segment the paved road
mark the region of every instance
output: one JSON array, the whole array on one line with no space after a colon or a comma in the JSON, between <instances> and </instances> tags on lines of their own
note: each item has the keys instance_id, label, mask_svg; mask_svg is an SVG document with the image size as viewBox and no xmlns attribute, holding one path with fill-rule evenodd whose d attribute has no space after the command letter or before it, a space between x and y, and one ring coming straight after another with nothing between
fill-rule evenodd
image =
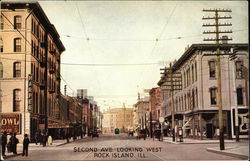
<instances>
[{"instance_id":1,"label":"paved road","mask_svg":"<svg viewBox=\"0 0 250 161\"><path fill-rule=\"evenodd\" d=\"M154 141L152 139L138 140L134 137L123 135L113 136L115 135L103 135L98 138L87 138L80 140L64 145L57 147L42 147L31 149L28 157L16 156L18 157L9 158L9 160L174 160L195 160L199 159L210 160L232 160L239 159L231 157L206 151L206 148L216 146L213 144L183 144L177 145L164 142Z\"/></svg>"}]
</instances>

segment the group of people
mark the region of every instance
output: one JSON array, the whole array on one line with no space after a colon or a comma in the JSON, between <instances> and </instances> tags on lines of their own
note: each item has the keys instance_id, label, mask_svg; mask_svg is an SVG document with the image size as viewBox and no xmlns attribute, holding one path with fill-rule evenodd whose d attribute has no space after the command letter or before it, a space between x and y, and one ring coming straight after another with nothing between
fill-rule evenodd
<instances>
[{"instance_id":1,"label":"group of people","mask_svg":"<svg viewBox=\"0 0 250 161\"><path fill-rule=\"evenodd\" d=\"M11 133L11 136L8 143L7 140L7 133L6 131L4 132L3 133L1 137L2 151L2 155L5 156L6 148L6 146L9 153L13 152L11 153L16 154L17 154L17 145L19 142L19 141L16 136L16 133ZM23 151L22 156L26 155L27 157L28 155L28 148L30 141L27 134L24 135L23 144Z\"/></svg>"},{"instance_id":2,"label":"group of people","mask_svg":"<svg viewBox=\"0 0 250 161\"><path fill-rule=\"evenodd\" d=\"M47 141L49 145L52 145L52 141L53 141L51 136L49 136L43 133L40 135L41 134L37 132L35 135L35 140L36 146L39 141L41 146L42 144L45 148Z\"/></svg>"}]
</instances>

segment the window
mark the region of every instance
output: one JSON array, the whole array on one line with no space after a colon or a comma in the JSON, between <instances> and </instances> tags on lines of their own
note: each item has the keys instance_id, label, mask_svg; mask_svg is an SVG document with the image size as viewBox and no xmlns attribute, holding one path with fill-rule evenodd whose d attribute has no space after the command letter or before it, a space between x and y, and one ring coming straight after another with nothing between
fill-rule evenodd
<instances>
[{"instance_id":1,"label":"window","mask_svg":"<svg viewBox=\"0 0 250 161\"><path fill-rule=\"evenodd\" d=\"M1 61L0 64L0 78L3 78L3 65Z\"/></svg>"},{"instance_id":2,"label":"window","mask_svg":"<svg viewBox=\"0 0 250 161\"><path fill-rule=\"evenodd\" d=\"M1 36L0 39L0 52L3 52L3 41Z\"/></svg>"},{"instance_id":3,"label":"window","mask_svg":"<svg viewBox=\"0 0 250 161\"><path fill-rule=\"evenodd\" d=\"M15 112L16 111L20 111L20 106L21 100L20 95L21 97L21 90L19 89L14 89L13 92L13 111Z\"/></svg>"},{"instance_id":4,"label":"window","mask_svg":"<svg viewBox=\"0 0 250 161\"><path fill-rule=\"evenodd\" d=\"M197 81L197 63L195 61L195 68L194 66L195 70L195 81Z\"/></svg>"},{"instance_id":5,"label":"window","mask_svg":"<svg viewBox=\"0 0 250 161\"><path fill-rule=\"evenodd\" d=\"M31 30L33 34L34 31L34 20L32 18L31 23L32 21L32 25Z\"/></svg>"},{"instance_id":6,"label":"window","mask_svg":"<svg viewBox=\"0 0 250 161\"><path fill-rule=\"evenodd\" d=\"M237 105L243 105L243 92L242 88L237 88Z\"/></svg>"},{"instance_id":7,"label":"window","mask_svg":"<svg viewBox=\"0 0 250 161\"><path fill-rule=\"evenodd\" d=\"M198 89L196 87L196 107L198 107Z\"/></svg>"},{"instance_id":8,"label":"window","mask_svg":"<svg viewBox=\"0 0 250 161\"><path fill-rule=\"evenodd\" d=\"M14 52L21 52L21 38L15 38L14 41Z\"/></svg>"},{"instance_id":9,"label":"window","mask_svg":"<svg viewBox=\"0 0 250 161\"><path fill-rule=\"evenodd\" d=\"M195 104L195 92L193 88L192 93L192 97L191 95L192 103L192 108L191 106L192 109L196 107Z\"/></svg>"},{"instance_id":10,"label":"window","mask_svg":"<svg viewBox=\"0 0 250 161\"><path fill-rule=\"evenodd\" d=\"M240 79L243 78L243 62L241 61L236 61L235 65L236 67L236 78Z\"/></svg>"},{"instance_id":11,"label":"window","mask_svg":"<svg viewBox=\"0 0 250 161\"><path fill-rule=\"evenodd\" d=\"M187 73L187 86L191 85L190 84L190 68L188 68Z\"/></svg>"},{"instance_id":12,"label":"window","mask_svg":"<svg viewBox=\"0 0 250 161\"><path fill-rule=\"evenodd\" d=\"M216 88L210 88L210 97L211 105L216 105L217 104L216 93L217 92Z\"/></svg>"},{"instance_id":13,"label":"window","mask_svg":"<svg viewBox=\"0 0 250 161\"><path fill-rule=\"evenodd\" d=\"M2 31L4 28L3 18L1 14L1 21L0 19L1 23L1 26L0 27Z\"/></svg>"},{"instance_id":14,"label":"window","mask_svg":"<svg viewBox=\"0 0 250 161\"><path fill-rule=\"evenodd\" d=\"M216 75L216 66L215 61L209 61L209 74L210 78L215 78L216 77L215 73Z\"/></svg>"},{"instance_id":15,"label":"window","mask_svg":"<svg viewBox=\"0 0 250 161\"><path fill-rule=\"evenodd\" d=\"M184 83L184 89L186 86L186 74L184 70L184 78L183 81L184 79L183 85Z\"/></svg>"},{"instance_id":16,"label":"window","mask_svg":"<svg viewBox=\"0 0 250 161\"><path fill-rule=\"evenodd\" d=\"M14 62L13 75L13 77L21 77L21 63L19 62Z\"/></svg>"},{"instance_id":17,"label":"window","mask_svg":"<svg viewBox=\"0 0 250 161\"><path fill-rule=\"evenodd\" d=\"M21 29L21 23L22 19L21 21L21 16L14 16L14 29Z\"/></svg>"},{"instance_id":18,"label":"window","mask_svg":"<svg viewBox=\"0 0 250 161\"><path fill-rule=\"evenodd\" d=\"M192 73L192 77L191 81L193 84L194 80L194 66L192 65L191 69Z\"/></svg>"}]
</instances>

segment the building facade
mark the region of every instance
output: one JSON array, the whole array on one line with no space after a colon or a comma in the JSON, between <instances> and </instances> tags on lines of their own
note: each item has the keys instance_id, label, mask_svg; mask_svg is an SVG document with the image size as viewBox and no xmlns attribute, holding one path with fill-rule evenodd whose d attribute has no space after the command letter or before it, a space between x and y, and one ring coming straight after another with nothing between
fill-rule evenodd
<instances>
[{"instance_id":1,"label":"building facade","mask_svg":"<svg viewBox=\"0 0 250 161\"><path fill-rule=\"evenodd\" d=\"M218 138L219 134L218 115L217 85L216 56L213 55L218 47L216 44L192 44L173 65L172 71L175 73L181 73L181 90L174 90L173 95L174 102L172 102L170 90L165 91L166 96L163 104L166 109L166 118L170 124L171 120L171 106L174 105L175 126L176 125L183 128L185 136L196 138ZM240 132L240 137L247 137L249 129L247 119L248 121L248 102L249 98L248 65L249 61L248 44L229 44L225 43L220 45L220 53L224 54L221 60L222 101L223 113L224 135L228 138L235 138L235 110L238 109L238 113ZM237 54L237 58L233 60L230 59L230 53L234 50ZM164 83L158 84L164 89Z\"/></svg>"},{"instance_id":2,"label":"building facade","mask_svg":"<svg viewBox=\"0 0 250 161\"><path fill-rule=\"evenodd\" d=\"M116 108L108 109L108 110L103 112L103 120L102 127L103 133L114 133L114 131L117 127L120 131L121 132L128 132L128 130L133 129L133 108L128 108L122 107L124 108Z\"/></svg>"},{"instance_id":3,"label":"building facade","mask_svg":"<svg viewBox=\"0 0 250 161\"><path fill-rule=\"evenodd\" d=\"M152 116L151 115L152 119L152 123L153 129L157 129L157 128L159 129L161 125L159 121L159 118L163 116L162 97L162 91L160 87L156 88L152 88L149 93L150 95L150 103L151 107L150 111Z\"/></svg>"},{"instance_id":4,"label":"building facade","mask_svg":"<svg viewBox=\"0 0 250 161\"><path fill-rule=\"evenodd\" d=\"M143 98L139 98L137 102L134 106L134 111L135 115L134 128L135 130L148 129L150 128L150 109L151 103L150 105L149 97L145 97Z\"/></svg>"},{"instance_id":5,"label":"building facade","mask_svg":"<svg viewBox=\"0 0 250 161\"><path fill-rule=\"evenodd\" d=\"M46 125L49 129L49 125L57 124L59 120L59 105L58 101L60 94L60 56L65 49L55 28L51 23L38 3L8 2L1 2L1 29L0 38L1 44L0 65L1 69L0 76L1 81L0 83L2 96L1 99L2 105L1 109L2 121L3 125L1 129L10 132L16 132L18 137L22 137L26 132L33 139L36 132L44 130ZM13 119L17 120L16 125L7 125L4 119Z\"/></svg>"}]
</instances>

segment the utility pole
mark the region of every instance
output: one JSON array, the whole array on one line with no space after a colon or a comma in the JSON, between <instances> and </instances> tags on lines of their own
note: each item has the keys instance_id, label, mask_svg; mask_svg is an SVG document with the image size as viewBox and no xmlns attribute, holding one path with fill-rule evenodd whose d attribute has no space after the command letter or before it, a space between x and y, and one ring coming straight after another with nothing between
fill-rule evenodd
<instances>
[{"instance_id":1,"label":"utility pole","mask_svg":"<svg viewBox=\"0 0 250 161\"><path fill-rule=\"evenodd\" d=\"M171 109L172 123L172 138L173 136L172 141L175 142L175 125L174 110L174 98L173 94L174 96L173 89L173 74L172 67L172 63L170 63L170 73L171 87L170 91L171 97Z\"/></svg>"},{"instance_id":2,"label":"utility pole","mask_svg":"<svg viewBox=\"0 0 250 161\"><path fill-rule=\"evenodd\" d=\"M206 20L215 20L215 23L213 24L203 24L203 27L215 27L215 31L204 31L203 34L215 34L216 38L204 39L204 41L215 41L217 45L216 55L217 55L216 61L217 61L216 65L217 73L216 71L217 77L217 84L218 88L217 92L218 104L219 113L218 111L219 126L219 130L220 134L219 133L220 143L220 150L224 150L225 149L224 140L224 135L223 116L222 98L221 87L221 73L220 54L220 40L224 41L231 40L233 39L231 38L224 37L220 38L219 35L221 33L232 33L232 31L220 31L219 28L221 26L232 26L232 24L230 23L219 23L219 20L222 19L230 19L233 17L229 16L219 16L218 13L222 12L226 13L227 12L232 12L231 10L225 9L203 9L203 12L214 12L215 16L213 17L204 17L201 19Z\"/></svg>"},{"instance_id":3,"label":"utility pole","mask_svg":"<svg viewBox=\"0 0 250 161\"><path fill-rule=\"evenodd\" d=\"M239 127L238 112L237 94L236 81L236 74L235 61L233 61L233 60L237 58L236 52L238 51L234 49L236 48L232 48L231 55L229 57L231 62L232 61L233 63L232 62L233 66L232 64L233 76L233 88L235 96L234 103L235 101L235 115L234 113L235 119L235 130L236 142L239 142Z\"/></svg>"},{"instance_id":4,"label":"utility pole","mask_svg":"<svg viewBox=\"0 0 250 161\"><path fill-rule=\"evenodd\" d=\"M175 139L175 119L174 112L175 114L174 103L174 90L182 90L182 88L181 81L182 83L181 77L181 73L179 71L175 71L173 74L173 70L172 63L170 63L170 67L168 68L164 68L159 70L164 70L164 72L160 74L164 74L163 75L161 78L165 81L164 82L161 86L163 86L165 90L166 90L170 91L171 101L171 108L172 126L172 140L174 143Z\"/></svg>"},{"instance_id":5,"label":"utility pole","mask_svg":"<svg viewBox=\"0 0 250 161\"><path fill-rule=\"evenodd\" d=\"M152 112L150 110L150 134L151 138L153 138L153 134L152 125Z\"/></svg>"}]
</instances>

